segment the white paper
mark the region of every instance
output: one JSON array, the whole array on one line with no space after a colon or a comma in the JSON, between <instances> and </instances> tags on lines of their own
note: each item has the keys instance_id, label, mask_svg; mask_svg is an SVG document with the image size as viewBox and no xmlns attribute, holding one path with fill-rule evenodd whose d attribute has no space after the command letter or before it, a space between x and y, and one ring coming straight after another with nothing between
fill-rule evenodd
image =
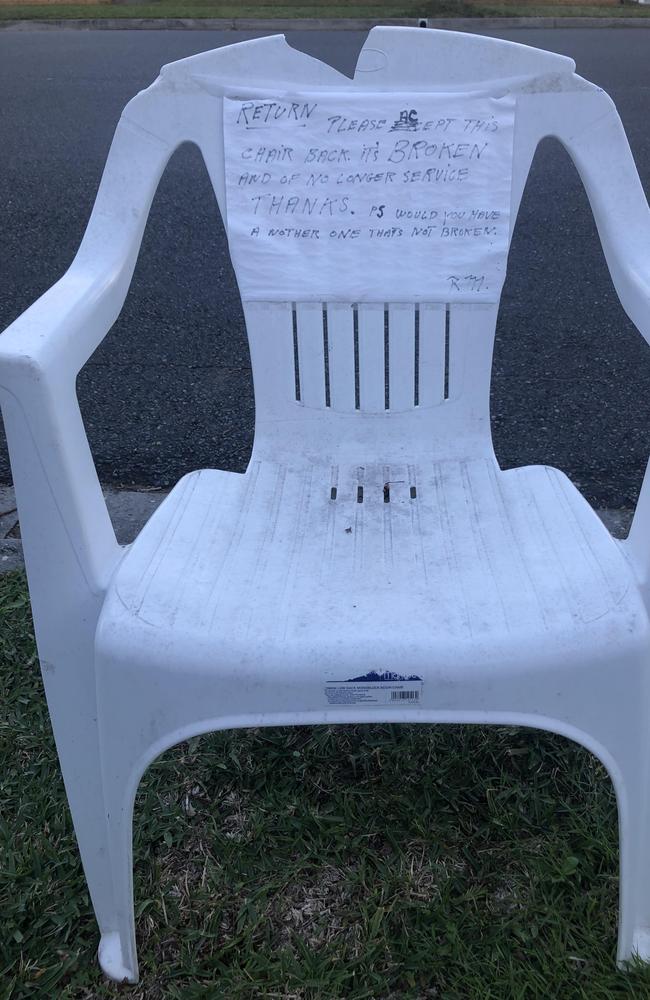
<instances>
[{"instance_id":1,"label":"white paper","mask_svg":"<svg viewBox=\"0 0 650 1000\"><path fill-rule=\"evenodd\" d=\"M463 95L397 94L301 94L223 100L228 240L243 300L296 301L369 301L498 302L505 275L510 226L514 99Z\"/></svg>"}]
</instances>

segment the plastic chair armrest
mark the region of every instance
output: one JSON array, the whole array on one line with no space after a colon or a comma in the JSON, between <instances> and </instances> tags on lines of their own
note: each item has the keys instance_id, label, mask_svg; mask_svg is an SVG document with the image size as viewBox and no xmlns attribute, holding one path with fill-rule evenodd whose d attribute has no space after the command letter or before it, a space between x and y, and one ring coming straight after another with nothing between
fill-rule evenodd
<instances>
[{"instance_id":1,"label":"plastic chair armrest","mask_svg":"<svg viewBox=\"0 0 650 1000\"><path fill-rule=\"evenodd\" d=\"M612 279L623 307L646 341L650 344L650 211L621 121L610 99L602 93L603 115L582 132L559 136L572 156L587 191ZM639 499L628 538L623 545L638 578L645 587L650 580L650 466L646 471Z\"/></svg>"},{"instance_id":2,"label":"plastic chair armrest","mask_svg":"<svg viewBox=\"0 0 650 1000\"><path fill-rule=\"evenodd\" d=\"M603 92L598 93L602 114L581 131L573 132L568 122L557 135L572 157L587 192L610 273L623 308L646 340L650 342L650 210L621 120L611 99Z\"/></svg>"},{"instance_id":3,"label":"plastic chair armrest","mask_svg":"<svg viewBox=\"0 0 650 1000\"><path fill-rule=\"evenodd\" d=\"M104 589L120 551L108 516L76 398L75 383L78 372L107 333L120 312L128 290L153 196L173 146L133 125L124 115L116 132L91 218L79 251L67 273L0 336L0 387L13 475L20 508L21 528L28 565L43 573L43 546L30 546L30 536L38 537L45 514L56 521L49 530L66 538L89 588L94 592Z\"/></svg>"}]
</instances>

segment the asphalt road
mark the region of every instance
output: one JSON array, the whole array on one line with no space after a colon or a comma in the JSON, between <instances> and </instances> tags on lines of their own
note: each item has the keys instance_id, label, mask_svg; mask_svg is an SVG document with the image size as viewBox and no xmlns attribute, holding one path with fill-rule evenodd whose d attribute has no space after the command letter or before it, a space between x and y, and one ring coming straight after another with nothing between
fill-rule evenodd
<instances>
[{"instance_id":1,"label":"asphalt road","mask_svg":"<svg viewBox=\"0 0 650 1000\"><path fill-rule=\"evenodd\" d=\"M608 277L586 199L571 161L558 145L549 140L538 150L519 215L502 303L493 375L493 422L497 455L504 466L543 462L563 468L596 506L626 507L634 503L650 447L650 351L621 310ZM156 195L132 288L119 321L78 378L79 398L102 482L113 485L169 485L186 471L203 466L244 469L252 442L253 401L247 349L240 305L220 221L204 167L196 151L184 147L174 156ZM0 330L65 271L83 234L117 118L129 97L154 79L162 63L249 36L233 32L133 31L1 31L0 40ZM628 29L517 30L499 32L499 36L572 55L582 75L604 87L616 99L646 190L650 192L650 39L647 31ZM289 42L351 74L364 33L288 32ZM0 484L11 481L6 453L0 440Z\"/></svg>"}]
</instances>

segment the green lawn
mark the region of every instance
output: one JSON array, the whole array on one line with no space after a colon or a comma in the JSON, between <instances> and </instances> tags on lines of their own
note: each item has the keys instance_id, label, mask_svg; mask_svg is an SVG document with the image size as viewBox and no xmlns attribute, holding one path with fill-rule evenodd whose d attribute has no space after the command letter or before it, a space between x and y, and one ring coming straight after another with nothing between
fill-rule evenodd
<instances>
[{"instance_id":1,"label":"green lawn","mask_svg":"<svg viewBox=\"0 0 650 1000\"><path fill-rule=\"evenodd\" d=\"M644 17L650 15L650 5L640 7L637 3L613 4L605 6L504 2L485 0L404 0L395 3L389 0L343 3L332 0L322 0L316 3L306 3L302 0L277 3L272 0L259 0L249 3L220 3L213 0L157 0L151 3L82 5L78 4L20 5L0 6L0 20L70 18L94 19L105 18L312 18L468 17L475 16L549 16Z\"/></svg>"},{"instance_id":2,"label":"green lawn","mask_svg":"<svg viewBox=\"0 0 650 1000\"><path fill-rule=\"evenodd\" d=\"M617 889L616 810L611 788L602 767L590 755L559 737L502 728L385 726L249 730L194 739L165 754L146 775L138 796L135 826L136 910L142 982L135 988L105 984L95 962L97 934L81 872L55 756L36 659L24 579L14 574L0 577L0 994L1 998L187 1000L280 998L284 1000L578 1000L650 997L650 972L638 968L623 976L614 966Z\"/></svg>"}]
</instances>

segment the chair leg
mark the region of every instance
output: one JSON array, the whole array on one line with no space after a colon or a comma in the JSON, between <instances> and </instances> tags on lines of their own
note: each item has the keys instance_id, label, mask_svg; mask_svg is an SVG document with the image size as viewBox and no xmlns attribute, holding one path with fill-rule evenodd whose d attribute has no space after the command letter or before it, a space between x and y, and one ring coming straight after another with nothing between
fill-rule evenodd
<instances>
[{"instance_id":1,"label":"chair leg","mask_svg":"<svg viewBox=\"0 0 650 1000\"><path fill-rule=\"evenodd\" d=\"M619 913L617 963L622 969L634 956L650 963L650 700L647 685L647 658L644 653L636 663L623 664L619 670L592 671L589 689L584 691L577 711L573 711L572 722L582 713L582 732L589 735L589 740L578 740L591 748L607 766L615 788L618 812L619 842Z\"/></svg>"},{"instance_id":2,"label":"chair leg","mask_svg":"<svg viewBox=\"0 0 650 1000\"><path fill-rule=\"evenodd\" d=\"M111 780L113 771L102 766L96 721L90 726L79 725L73 742L64 737L69 728L59 725L58 751L84 871L100 933L99 962L106 975L118 982L136 982L138 975L132 900L132 866L131 819L134 794L128 799L125 794L128 776Z\"/></svg>"},{"instance_id":3,"label":"chair leg","mask_svg":"<svg viewBox=\"0 0 650 1000\"><path fill-rule=\"evenodd\" d=\"M138 784L143 771L162 750L177 741L182 727L199 716L199 710L188 697L186 680L181 674L178 679L179 693L171 680L168 685L152 685L146 670L138 674L126 659L98 664L99 732L103 790L113 898L112 924L103 932L98 956L100 965L106 975L116 981L138 982L138 971L133 900L133 881L132 844L133 810Z\"/></svg>"},{"instance_id":4,"label":"chair leg","mask_svg":"<svg viewBox=\"0 0 650 1000\"><path fill-rule=\"evenodd\" d=\"M107 825L105 800L96 731L93 740L85 740L81 748L79 739L72 745L59 746L59 755L76 836L86 879L100 933L99 960L104 970L111 978L122 981L137 975L137 966L129 965L121 961L116 950L114 929L120 925L120 916L116 904L116 889L118 885L115 875L115 859L117 855L112 843L115 839L114 823Z\"/></svg>"},{"instance_id":5,"label":"chair leg","mask_svg":"<svg viewBox=\"0 0 650 1000\"><path fill-rule=\"evenodd\" d=\"M123 923L117 895L122 885L117 874L128 868L130 877L130 841L121 856L115 845L118 834L115 823L107 822L108 807L105 795L97 717L94 674L92 670L68 670L69 664L55 665L43 660L43 673L57 749L79 850L92 903L100 933L99 959L103 969L112 979L136 981L137 973L134 947L122 952L115 942ZM75 706L73 727L71 723L71 705Z\"/></svg>"},{"instance_id":6,"label":"chair leg","mask_svg":"<svg viewBox=\"0 0 650 1000\"><path fill-rule=\"evenodd\" d=\"M138 979L138 965L135 932L133 895L132 817L138 776L134 772L134 755L129 755L124 730L119 735L123 742L122 747L113 746L109 753L103 745L103 781L107 831L108 850L110 861L114 909L111 927L102 933L98 956L99 963L104 973L114 981L135 983Z\"/></svg>"},{"instance_id":7,"label":"chair leg","mask_svg":"<svg viewBox=\"0 0 650 1000\"><path fill-rule=\"evenodd\" d=\"M619 777L616 786L619 814L620 884L619 928L617 962L622 968L634 956L650 963L650 732L645 726L639 728L636 739L628 739L625 752L618 755Z\"/></svg>"}]
</instances>

